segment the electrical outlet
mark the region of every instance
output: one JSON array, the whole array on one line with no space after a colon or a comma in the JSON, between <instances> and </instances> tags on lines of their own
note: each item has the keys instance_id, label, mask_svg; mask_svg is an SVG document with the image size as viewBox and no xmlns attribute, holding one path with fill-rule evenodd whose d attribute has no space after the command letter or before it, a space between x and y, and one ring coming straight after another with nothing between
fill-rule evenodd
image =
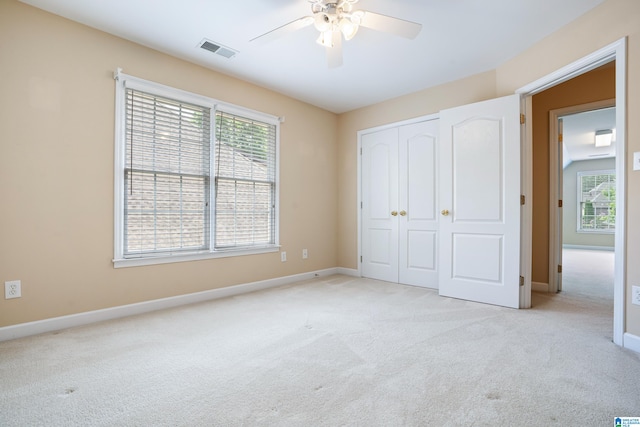
<instances>
[{"instance_id":1,"label":"electrical outlet","mask_svg":"<svg viewBox=\"0 0 640 427\"><path fill-rule=\"evenodd\" d=\"M302 257L303 259L307 259L308 257L308 253L307 249L303 249L302 252Z\"/></svg>"},{"instance_id":2,"label":"electrical outlet","mask_svg":"<svg viewBox=\"0 0 640 427\"><path fill-rule=\"evenodd\" d=\"M15 281L9 281L5 282L5 299L10 299L17 298L21 297L21 283L20 279Z\"/></svg>"},{"instance_id":3,"label":"electrical outlet","mask_svg":"<svg viewBox=\"0 0 640 427\"><path fill-rule=\"evenodd\" d=\"M282 251L281 254L281 262L286 262L287 260L286 251Z\"/></svg>"},{"instance_id":4,"label":"electrical outlet","mask_svg":"<svg viewBox=\"0 0 640 427\"><path fill-rule=\"evenodd\" d=\"M632 286L632 304L639 305L640 305L640 286Z\"/></svg>"}]
</instances>

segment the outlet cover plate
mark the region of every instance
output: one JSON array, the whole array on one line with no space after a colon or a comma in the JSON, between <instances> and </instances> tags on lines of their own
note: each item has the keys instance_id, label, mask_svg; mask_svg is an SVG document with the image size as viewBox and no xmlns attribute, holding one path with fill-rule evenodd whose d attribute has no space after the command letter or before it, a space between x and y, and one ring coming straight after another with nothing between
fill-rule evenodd
<instances>
[{"instance_id":1,"label":"outlet cover plate","mask_svg":"<svg viewBox=\"0 0 640 427\"><path fill-rule=\"evenodd\" d=\"M640 305L640 286L632 286L632 304L636 305Z\"/></svg>"},{"instance_id":2,"label":"outlet cover plate","mask_svg":"<svg viewBox=\"0 0 640 427\"><path fill-rule=\"evenodd\" d=\"M15 281L9 281L5 282L5 299L10 299L17 298L21 297L21 283L20 279Z\"/></svg>"}]
</instances>

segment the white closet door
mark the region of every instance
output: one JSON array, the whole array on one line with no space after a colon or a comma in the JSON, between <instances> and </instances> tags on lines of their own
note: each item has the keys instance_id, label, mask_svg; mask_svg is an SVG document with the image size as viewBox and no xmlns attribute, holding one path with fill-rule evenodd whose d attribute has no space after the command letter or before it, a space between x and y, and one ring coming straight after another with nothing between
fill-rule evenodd
<instances>
[{"instance_id":1,"label":"white closet door","mask_svg":"<svg viewBox=\"0 0 640 427\"><path fill-rule=\"evenodd\" d=\"M519 308L520 224L520 104L518 95L506 97L446 110L440 113L440 210L440 245L441 255L439 288L440 295L510 307Z\"/></svg>"},{"instance_id":2,"label":"white closet door","mask_svg":"<svg viewBox=\"0 0 640 427\"><path fill-rule=\"evenodd\" d=\"M362 157L361 161L362 211L361 223L362 229L362 276L392 282L398 282L398 128L394 128L363 135L361 139Z\"/></svg>"},{"instance_id":3,"label":"white closet door","mask_svg":"<svg viewBox=\"0 0 640 427\"><path fill-rule=\"evenodd\" d=\"M362 157L361 162L362 206L362 276L370 278L432 288L438 288L437 255L437 236L438 218L436 202L437 186L437 155L438 123L436 119L365 134L361 138Z\"/></svg>"},{"instance_id":4,"label":"white closet door","mask_svg":"<svg viewBox=\"0 0 640 427\"><path fill-rule=\"evenodd\" d=\"M399 283L432 288L438 288L438 271L437 232L438 228L437 199L437 145L439 130L438 119L402 126L399 130L399 228Z\"/></svg>"}]
</instances>

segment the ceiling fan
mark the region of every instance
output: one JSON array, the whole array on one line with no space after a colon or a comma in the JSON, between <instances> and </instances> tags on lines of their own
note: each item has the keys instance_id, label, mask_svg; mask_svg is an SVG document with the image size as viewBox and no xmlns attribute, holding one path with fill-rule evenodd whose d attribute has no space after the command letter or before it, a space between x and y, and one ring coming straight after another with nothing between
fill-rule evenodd
<instances>
[{"instance_id":1,"label":"ceiling fan","mask_svg":"<svg viewBox=\"0 0 640 427\"><path fill-rule=\"evenodd\" d=\"M356 34L360 26L379 31L386 32L406 38L413 39L418 35L422 28L421 24L364 10L354 10L354 4L360 0L308 0L311 5L312 15L302 17L252 39L251 42L258 41L264 43L274 40L292 32L313 24L320 33L317 42L326 47L328 64L331 69L342 65L342 39L351 40Z\"/></svg>"}]
</instances>

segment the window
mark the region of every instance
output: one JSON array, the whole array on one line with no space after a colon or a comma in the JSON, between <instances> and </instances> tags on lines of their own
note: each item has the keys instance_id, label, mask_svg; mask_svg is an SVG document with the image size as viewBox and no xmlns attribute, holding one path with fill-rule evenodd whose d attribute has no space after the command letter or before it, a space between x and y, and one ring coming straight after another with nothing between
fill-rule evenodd
<instances>
[{"instance_id":1,"label":"window","mask_svg":"<svg viewBox=\"0 0 640 427\"><path fill-rule=\"evenodd\" d=\"M614 171L591 171L589 172L579 172L577 177L578 197L578 231L589 232L613 232L615 228L616 194L616 180Z\"/></svg>"},{"instance_id":2,"label":"window","mask_svg":"<svg viewBox=\"0 0 640 427\"><path fill-rule=\"evenodd\" d=\"M131 89L126 89L126 116L124 186L124 243L123 254L125 258L140 255L170 253L208 249L210 175L209 177L210 133L209 109Z\"/></svg>"},{"instance_id":3,"label":"window","mask_svg":"<svg viewBox=\"0 0 640 427\"><path fill-rule=\"evenodd\" d=\"M277 251L277 144L280 123L276 118L118 73L117 79L115 192L116 196L115 253L114 263L116 267L159 263L273 251Z\"/></svg>"},{"instance_id":4,"label":"window","mask_svg":"<svg viewBox=\"0 0 640 427\"><path fill-rule=\"evenodd\" d=\"M215 249L241 246L266 245L275 244L275 146L276 126L219 111L216 113L215 174L215 208L216 216Z\"/></svg>"}]
</instances>

